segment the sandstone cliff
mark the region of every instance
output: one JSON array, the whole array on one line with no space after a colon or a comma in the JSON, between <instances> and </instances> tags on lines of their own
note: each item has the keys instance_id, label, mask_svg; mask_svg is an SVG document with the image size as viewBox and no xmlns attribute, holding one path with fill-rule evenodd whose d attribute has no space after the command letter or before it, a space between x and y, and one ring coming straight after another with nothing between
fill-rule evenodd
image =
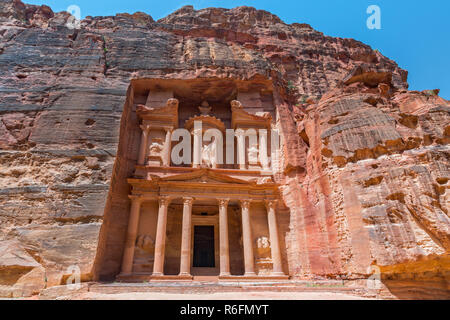
<instances>
[{"instance_id":1,"label":"sandstone cliff","mask_svg":"<svg viewBox=\"0 0 450 320\"><path fill-rule=\"evenodd\" d=\"M388 281L420 279L426 288L437 290L435 296L448 296L450 229L448 206L450 103L438 96L438 91L408 92L407 73L395 63L357 40L328 37L304 24L287 25L270 13L245 6L229 10L212 8L197 11L187 6L158 21L143 13L117 15L113 17L88 17L82 21L80 29L69 29L65 25L70 16L66 13L53 13L49 7L26 5L18 0L0 0L0 295L30 295L50 286L62 283L71 265L79 265L85 281L91 278L103 214L118 143L120 121L128 87L132 79L151 78L181 79L230 77L237 79L253 79L263 76L273 81L280 98L277 108L284 144L284 174L278 178L282 186L283 198L291 213L291 224L287 242L291 273L301 279L324 278L354 279L368 277L371 265L380 266ZM407 296L400 285L398 296Z\"/></svg>"}]
</instances>

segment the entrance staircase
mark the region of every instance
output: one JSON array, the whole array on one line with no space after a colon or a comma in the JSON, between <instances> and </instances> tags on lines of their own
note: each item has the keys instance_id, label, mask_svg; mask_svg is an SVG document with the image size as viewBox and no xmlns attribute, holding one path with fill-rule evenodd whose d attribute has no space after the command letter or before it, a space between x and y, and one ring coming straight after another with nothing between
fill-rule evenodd
<instances>
[{"instance_id":1,"label":"entrance staircase","mask_svg":"<svg viewBox=\"0 0 450 320\"><path fill-rule=\"evenodd\" d=\"M319 281L295 281L291 280L287 281L242 281L244 282L218 280L218 277L210 276L196 276L193 281L182 281L178 282L160 281L155 281L139 283L124 283L120 282L108 283L94 283L89 286L89 291L104 294L115 294L135 292L138 293L152 293L150 292L161 293L192 294L203 294L233 292L316 292L341 293L369 298L375 298L379 297L380 292L368 289L363 283L353 282L346 282L329 280Z\"/></svg>"}]
</instances>

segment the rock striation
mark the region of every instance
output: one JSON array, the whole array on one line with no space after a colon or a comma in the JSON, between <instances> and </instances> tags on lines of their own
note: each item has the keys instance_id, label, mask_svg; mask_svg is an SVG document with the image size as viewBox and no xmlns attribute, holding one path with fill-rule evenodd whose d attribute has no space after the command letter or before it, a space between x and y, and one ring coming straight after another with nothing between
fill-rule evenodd
<instances>
[{"instance_id":1,"label":"rock striation","mask_svg":"<svg viewBox=\"0 0 450 320\"><path fill-rule=\"evenodd\" d=\"M0 0L0 295L5 296L32 295L47 287L63 284L74 264L80 268L83 280L92 280L100 229L116 156L122 114L130 82L135 79L157 78L166 79L231 78L242 80L268 78L273 82L279 97L276 107L283 140L283 174L276 178L282 186L283 199L290 211L290 224L286 239L290 274L300 279L365 279L372 273L371 265L381 268L386 285L400 298L411 298L410 282L419 287L420 297L448 297L450 233L449 202L450 102L439 97L438 90L420 92L408 91L407 72L377 51L356 40L328 37L305 24L286 24L271 13L248 7L196 10L187 5L157 22L145 13L121 14L111 17L86 17L77 30L68 28L69 13L55 13L47 6L26 5L19 0Z\"/></svg>"}]
</instances>

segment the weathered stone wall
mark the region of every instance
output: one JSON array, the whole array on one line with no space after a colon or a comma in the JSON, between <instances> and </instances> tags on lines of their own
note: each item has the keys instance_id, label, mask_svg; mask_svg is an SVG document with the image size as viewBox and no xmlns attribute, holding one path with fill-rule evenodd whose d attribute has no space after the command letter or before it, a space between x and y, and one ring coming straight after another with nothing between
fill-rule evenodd
<instances>
[{"instance_id":1,"label":"weathered stone wall","mask_svg":"<svg viewBox=\"0 0 450 320\"><path fill-rule=\"evenodd\" d=\"M385 97L381 96L377 88L372 89L359 83L348 87L332 90L317 103L296 110L299 133L303 132L310 146L307 159L307 168L301 186L297 190L302 210L302 224L306 225L300 245L309 248L303 260L310 262L306 272L324 275L337 274L357 277L366 273L367 266L373 263L382 266L417 260L424 257L443 254L449 250L449 235L448 198L446 194L449 165L448 158L448 132L449 107L446 101L434 96L427 97L421 93L409 93L401 91ZM401 104L404 101L414 101L422 106L414 111ZM447 119L439 125L429 123L435 119Z\"/></svg>"},{"instance_id":2,"label":"weathered stone wall","mask_svg":"<svg viewBox=\"0 0 450 320\"><path fill-rule=\"evenodd\" d=\"M274 81L278 124L283 135L283 173L276 177L282 184L283 199L290 212L290 229L285 239L290 263L290 273L302 278L321 277L366 277L369 264L392 266L444 256L449 250L448 184L449 168L449 103L432 93L407 92L407 72L368 46L354 40L328 37L304 24L287 25L270 13L245 7L229 10L212 8L196 11L187 6L157 22L145 14L120 14L113 17L89 17L82 21L80 31L65 27L68 13L53 13L49 7L25 5L20 0L1 0L0 7L0 274L1 295L31 294L45 287L61 283L69 265L79 265L85 279L90 279L95 257L105 252L103 237L119 242L126 229L126 224L108 225L112 222L102 213L112 207L127 221L128 205L126 181L110 181L131 174L137 151L128 149L139 136L133 111L132 79L155 78L177 79L216 78L254 79L261 75ZM448 270L436 266L426 268L430 278L448 280ZM401 269L389 269L394 279ZM106 266L104 271L117 269L116 265ZM370 70L380 77L360 70ZM391 76L388 82L382 72Z\"/></svg>"}]
</instances>

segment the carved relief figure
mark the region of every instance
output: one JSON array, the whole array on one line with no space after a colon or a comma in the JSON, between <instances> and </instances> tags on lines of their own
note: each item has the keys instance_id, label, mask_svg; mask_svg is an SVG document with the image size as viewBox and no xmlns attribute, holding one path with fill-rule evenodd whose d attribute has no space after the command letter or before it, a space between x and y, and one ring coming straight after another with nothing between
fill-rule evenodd
<instances>
[{"instance_id":1,"label":"carved relief figure","mask_svg":"<svg viewBox=\"0 0 450 320\"><path fill-rule=\"evenodd\" d=\"M153 255L154 250L154 246L155 244L153 238L148 235L144 235L146 234L142 235L139 235L136 242L136 247L148 253L152 253Z\"/></svg>"},{"instance_id":2,"label":"carved relief figure","mask_svg":"<svg viewBox=\"0 0 450 320\"><path fill-rule=\"evenodd\" d=\"M257 239L257 251L259 258L269 258L270 256L270 240L266 237L261 237Z\"/></svg>"},{"instance_id":3,"label":"carved relief figure","mask_svg":"<svg viewBox=\"0 0 450 320\"><path fill-rule=\"evenodd\" d=\"M201 113L201 115L205 116L209 115L212 109L212 107L210 107L208 102L207 101L203 101L201 105L198 108Z\"/></svg>"},{"instance_id":4,"label":"carved relief figure","mask_svg":"<svg viewBox=\"0 0 450 320\"><path fill-rule=\"evenodd\" d=\"M211 144L205 145L203 146L202 151L202 164L207 167L210 168L216 168L217 164L216 157L216 144L213 142L209 143Z\"/></svg>"},{"instance_id":5,"label":"carved relief figure","mask_svg":"<svg viewBox=\"0 0 450 320\"><path fill-rule=\"evenodd\" d=\"M150 156L160 156L164 148L164 145L161 138L155 138L150 146L149 151L150 149Z\"/></svg>"},{"instance_id":6,"label":"carved relief figure","mask_svg":"<svg viewBox=\"0 0 450 320\"><path fill-rule=\"evenodd\" d=\"M257 164L258 162L258 157L259 151L256 145L254 145L248 149L248 159L250 164Z\"/></svg>"},{"instance_id":7,"label":"carved relief figure","mask_svg":"<svg viewBox=\"0 0 450 320\"><path fill-rule=\"evenodd\" d=\"M270 274L270 273L272 269L271 248L270 241L267 237L263 236L263 237L258 238L256 242L256 255L257 257L256 262L256 266L258 270L258 274L262 275L265 274Z\"/></svg>"},{"instance_id":8,"label":"carved relief figure","mask_svg":"<svg viewBox=\"0 0 450 320\"><path fill-rule=\"evenodd\" d=\"M133 267L135 272L151 272L153 266L154 258L154 249L155 245L154 241L152 237L148 235L142 234L137 237L136 241L134 259L133 263Z\"/></svg>"}]
</instances>

